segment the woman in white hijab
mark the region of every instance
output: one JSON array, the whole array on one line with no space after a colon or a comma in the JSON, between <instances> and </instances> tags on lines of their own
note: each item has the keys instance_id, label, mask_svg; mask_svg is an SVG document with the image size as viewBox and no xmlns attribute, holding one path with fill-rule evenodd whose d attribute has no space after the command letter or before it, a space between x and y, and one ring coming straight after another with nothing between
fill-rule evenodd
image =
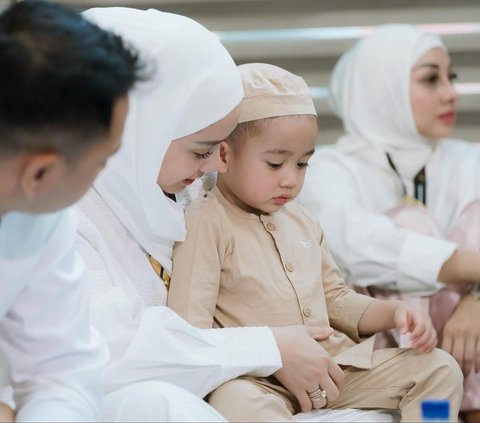
<instances>
[{"instance_id":1,"label":"woman in white hijab","mask_svg":"<svg viewBox=\"0 0 480 423\"><path fill-rule=\"evenodd\" d=\"M308 397L306 389L319 374L316 358L322 353L316 341L329 335L324 329L299 327L202 330L193 328L164 306L169 277L173 243L185 239L183 210L168 195L182 190L202 174L217 169L219 144L235 127L243 92L239 74L233 61L216 37L199 24L185 17L152 10L144 11L125 8L102 8L88 11L84 14L98 25L118 33L138 50L149 67L147 80L139 84L129 97L130 106L121 149L110 161L92 189L79 205L78 246L94 286L91 305L93 323L108 340L111 358L105 377L106 396L102 419L113 421L129 420L146 421L212 421L221 418L201 398L224 382L243 374L263 376L274 374L286 386L292 387L299 397Z\"/></svg>"},{"instance_id":2,"label":"woman in white hijab","mask_svg":"<svg viewBox=\"0 0 480 423\"><path fill-rule=\"evenodd\" d=\"M480 324L472 316L480 316L479 286L480 276L480 151L478 144L449 139L455 125L457 97L453 84L450 58L441 40L410 25L385 25L358 43L341 57L334 70L331 81L331 102L334 110L343 121L346 134L333 146L320 148L310 163L301 200L319 219L328 237L331 250L347 279L355 286L368 289L376 295L397 293L404 297L423 297L428 299L416 301L419 306L428 307L442 339L442 347L456 358L466 374L465 394L462 408L468 421L480 421ZM399 340L405 346L406 339Z\"/></svg>"}]
</instances>

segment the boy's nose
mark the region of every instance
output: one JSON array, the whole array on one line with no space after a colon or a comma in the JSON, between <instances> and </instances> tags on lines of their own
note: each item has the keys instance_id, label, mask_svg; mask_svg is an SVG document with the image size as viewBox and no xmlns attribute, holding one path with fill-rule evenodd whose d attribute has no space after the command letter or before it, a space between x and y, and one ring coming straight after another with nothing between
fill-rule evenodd
<instances>
[{"instance_id":1,"label":"boy's nose","mask_svg":"<svg viewBox=\"0 0 480 423\"><path fill-rule=\"evenodd\" d=\"M280 186L286 188L295 188L297 184L297 175L296 171L290 170L286 170L282 175L282 177L280 182Z\"/></svg>"}]
</instances>

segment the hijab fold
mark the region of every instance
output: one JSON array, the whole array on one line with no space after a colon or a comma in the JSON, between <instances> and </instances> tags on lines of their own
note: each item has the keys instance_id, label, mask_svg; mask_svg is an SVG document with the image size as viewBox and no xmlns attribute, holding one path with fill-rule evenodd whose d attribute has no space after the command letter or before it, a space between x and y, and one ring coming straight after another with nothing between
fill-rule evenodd
<instances>
[{"instance_id":1,"label":"hijab fold","mask_svg":"<svg viewBox=\"0 0 480 423\"><path fill-rule=\"evenodd\" d=\"M172 140L195 133L219 121L241 102L243 94L241 82L235 64L216 36L194 21L186 17L154 10L145 11L127 8L114 7L110 8L94 8L83 13L86 17L101 27L114 32L121 36L139 52L146 66L146 80L139 83L129 95L129 111L119 152L109 160L107 166L97 179L94 186L107 204L138 243L170 272L173 242L185 240L185 227L182 209L165 196L157 183L159 171L166 152Z\"/></svg>"},{"instance_id":2,"label":"hijab fold","mask_svg":"<svg viewBox=\"0 0 480 423\"><path fill-rule=\"evenodd\" d=\"M335 113L342 119L346 133L336 144L341 151L360 154L374 164L389 167L385 152L389 153L402 178L409 181L423 168L433 154L434 142L420 135L415 125L410 98L410 83L412 67L426 52L435 47L446 48L437 36L426 33L411 25L394 24L382 26L372 34L360 41L337 62L330 83L330 104Z\"/></svg>"}]
</instances>

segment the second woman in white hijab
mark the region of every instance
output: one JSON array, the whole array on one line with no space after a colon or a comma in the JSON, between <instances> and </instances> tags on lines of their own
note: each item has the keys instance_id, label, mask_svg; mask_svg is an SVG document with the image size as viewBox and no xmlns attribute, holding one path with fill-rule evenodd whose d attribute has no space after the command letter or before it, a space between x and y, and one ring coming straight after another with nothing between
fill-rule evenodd
<instances>
[{"instance_id":1,"label":"second woman in white hijab","mask_svg":"<svg viewBox=\"0 0 480 423\"><path fill-rule=\"evenodd\" d=\"M273 374L299 396L307 396L306 388L322 371L316 368L316 358L321 352L314 337L320 338L324 332L319 328L253 328L210 330L196 330L164 306L169 276L173 243L185 239L185 230L182 210L170 196L185 188L201 175L218 168L218 144L235 128L243 92L236 66L216 37L200 25L187 18L152 10L144 11L121 8L87 10L86 16L102 27L115 31L140 51L145 62L151 64L149 79L138 85L129 97L130 106L121 149L111 160L91 191L79 205L78 246L94 285L91 307L93 323L107 339L111 356L105 379L106 395L103 420L146 420L194 421L219 419L214 411L187 390L201 398L222 383L245 373L261 376Z\"/></svg>"},{"instance_id":2,"label":"second woman in white hijab","mask_svg":"<svg viewBox=\"0 0 480 423\"><path fill-rule=\"evenodd\" d=\"M348 280L357 287L368 288L377 295L396 293L414 300L429 311L443 341L441 346L455 357L467 376L463 406L468 421L478 421L480 417L480 372L480 346L480 324L470 316L480 315L480 301L464 290L464 282L470 282L469 289L478 289L472 283L480 281L480 170L480 150L476 144L450 139L456 119L457 94L452 83L453 73L450 58L441 40L410 25L386 25L359 42L338 61L330 85L333 109L343 121L346 134L332 147L321 148L310 162L301 201L314 212L324 228L333 254Z\"/></svg>"}]
</instances>

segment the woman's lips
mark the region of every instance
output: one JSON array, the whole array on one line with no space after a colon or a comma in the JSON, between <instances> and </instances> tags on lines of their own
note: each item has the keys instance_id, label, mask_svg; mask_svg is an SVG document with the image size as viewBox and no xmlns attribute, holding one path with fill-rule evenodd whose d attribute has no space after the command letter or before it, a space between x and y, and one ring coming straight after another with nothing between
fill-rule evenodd
<instances>
[{"instance_id":1,"label":"woman's lips","mask_svg":"<svg viewBox=\"0 0 480 423\"><path fill-rule=\"evenodd\" d=\"M444 123L449 124L455 124L456 120L456 112L447 112L449 113L445 113L439 116L439 119L443 121Z\"/></svg>"}]
</instances>

